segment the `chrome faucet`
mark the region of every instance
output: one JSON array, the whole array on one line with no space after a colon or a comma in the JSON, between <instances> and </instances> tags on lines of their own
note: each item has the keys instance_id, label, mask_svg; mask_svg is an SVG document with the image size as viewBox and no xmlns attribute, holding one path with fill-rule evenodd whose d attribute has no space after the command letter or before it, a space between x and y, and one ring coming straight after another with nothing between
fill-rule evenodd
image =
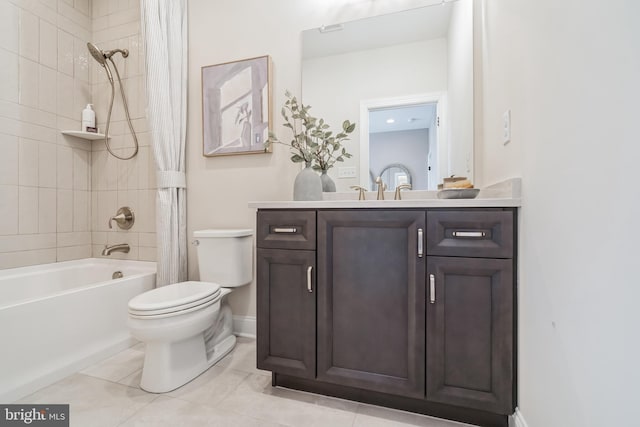
<instances>
[{"instance_id":1,"label":"chrome faucet","mask_svg":"<svg viewBox=\"0 0 640 427\"><path fill-rule=\"evenodd\" d=\"M405 183L406 184L401 184L396 187L395 193L394 200L401 200L401 190L404 189L410 189L412 188L411 184Z\"/></svg>"},{"instance_id":2,"label":"chrome faucet","mask_svg":"<svg viewBox=\"0 0 640 427\"><path fill-rule=\"evenodd\" d=\"M378 176L375 181L375 182L378 186L377 191L377 200L384 200L384 192L386 189L386 185L382 180L380 176Z\"/></svg>"},{"instance_id":3,"label":"chrome faucet","mask_svg":"<svg viewBox=\"0 0 640 427\"><path fill-rule=\"evenodd\" d=\"M364 187L355 185L357 186L352 186L349 188L353 189L357 191L359 191L359 195L358 200L365 200L365 193L366 189Z\"/></svg>"},{"instance_id":4,"label":"chrome faucet","mask_svg":"<svg viewBox=\"0 0 640 427\"><path fill-rule=\"evenodd\" d=\"M129 244L125 243L121 244L117 244L113 245L110 246L106 245L105 246L102 252L102 256L107 256L111 255L112 252L118 252L129 253L130 249L130 248Z\"/></svg>"}]
</instances>

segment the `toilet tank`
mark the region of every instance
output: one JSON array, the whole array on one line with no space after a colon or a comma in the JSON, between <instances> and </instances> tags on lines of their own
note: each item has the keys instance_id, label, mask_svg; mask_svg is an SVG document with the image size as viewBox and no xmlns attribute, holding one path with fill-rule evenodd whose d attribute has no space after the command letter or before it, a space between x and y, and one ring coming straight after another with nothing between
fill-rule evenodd
<instances>
[{"instance_id":1,"label":"toilet tank","mask_svg":"<svg viewBox=\"0 0 640 427\"><path fill-rule=\"evenodd\" d=\"M253 268L252 255L253 229L210 229L193 232L196 243L200 277L201 281L213 282L225 287L237 287L250 283L253 277L252 272Z\"/></svg>"}]
</instances>

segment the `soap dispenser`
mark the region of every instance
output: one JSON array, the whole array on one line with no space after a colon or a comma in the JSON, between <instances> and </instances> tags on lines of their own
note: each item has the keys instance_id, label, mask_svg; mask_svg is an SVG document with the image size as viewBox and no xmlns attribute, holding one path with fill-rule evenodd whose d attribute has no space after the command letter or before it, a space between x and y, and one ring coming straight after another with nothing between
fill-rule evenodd
<instances>
[{"instance_id":1,"label":"soap dispenser","mask_svg":"<svg viewBox=\"0 0 640 427\"><path fill-rule=\"evenodd\" d=\"M87 132L96 132L95 127L95 113L92 108L92 104L88 104L82 112L82 131Z\"/></svg>"}]
</instances>

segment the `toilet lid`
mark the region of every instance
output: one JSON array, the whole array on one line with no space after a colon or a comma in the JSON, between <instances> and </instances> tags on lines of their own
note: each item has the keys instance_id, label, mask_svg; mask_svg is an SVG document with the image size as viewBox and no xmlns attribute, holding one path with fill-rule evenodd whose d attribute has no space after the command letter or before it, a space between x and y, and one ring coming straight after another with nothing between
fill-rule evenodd
<instances>
[{"instance_id":1,"label":"toilet lid","mask_svg":"<svg viewBox=\"0 0 640 427\"><path fill-rule=\"evenodd\" d=\"M209 282L202 282L190 281L165 286L157 288L139 295L131 299L128 305L130 313L151 315L166 312L176 311L195 306L214 299L218 297L220 293L220 285Z\"/></svg>"}]
</instances>

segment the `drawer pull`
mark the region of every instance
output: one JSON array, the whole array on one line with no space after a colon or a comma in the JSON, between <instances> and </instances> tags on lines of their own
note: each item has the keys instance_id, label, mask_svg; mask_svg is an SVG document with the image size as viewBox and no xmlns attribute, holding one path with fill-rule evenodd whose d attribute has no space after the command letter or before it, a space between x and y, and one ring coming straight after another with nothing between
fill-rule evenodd
<instances>
[{"instance_id":1,"label":"drawer pull","mask_svg":"<svg viewBox=\"0 0 640 427\"><path fill-rule=\"evenodd\" d=\"M436 300L435 289L435 278L434 274L430 274L429 276L430 292L430 303L433 304L434 304Z\"/></svg>"},{"instance_id":2,"label":"drawer pull","mask_svg":"<svg viewBox=\"0 0 640 427\"><path fill-rule=\"evenodd\" d=\"M483 231L455 231L451 234L455 237L476 238L481 238L486 237L487 233Z\"/></svg>"},{"instance_id":3,"label":"drawer pull","mask_svg":"<svg viewBox=\"0 0 640 427\"><path fill-rule=\"evenodd\" d=\"M418 232L417 252L418 258L422 258L424 253L423 244L423 229L419 227Z\"/></svg>"},{"instance_id":4,"label":"drawer pull","mask_svg":"<svg viewBox=\"0 0 640 427\"><path fill-rule=\"evenodd\" d=\"M276 227L272 229L274 233L288 233L290 234L298 232L296 227Z\"/></svg>"},{"instance_id":5,"label":"drawer pull","mask_svg":"<svg viewBox=\"0 0 640 427\"><path fill-rule=\"evenodd\" d=\"M313 292L312 285L312 272L313 266L309 266L307 269L307 289L309 293L312 293Z\"/></svg>"}]
</instances>

